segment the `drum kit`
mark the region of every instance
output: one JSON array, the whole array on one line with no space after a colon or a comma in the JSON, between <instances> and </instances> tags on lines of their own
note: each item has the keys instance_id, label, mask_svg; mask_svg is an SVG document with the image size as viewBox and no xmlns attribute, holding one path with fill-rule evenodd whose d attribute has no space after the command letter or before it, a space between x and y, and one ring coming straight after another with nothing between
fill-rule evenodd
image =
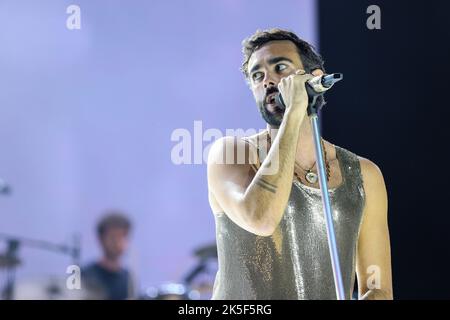
<instances>
[{"instance_id":1,"label":"drum kit","mask_svg":"<svg viewBox=\"0 0 450 320\"><path fill-rule=\"evenodd\" d=\"M74 264L78 265L80 251L78 237L72 246L51 243L43 241L15 237L0 233L0 239L6 242L6 250L0 254L0 271L6 271L6 281L4 286L0 286L0 299L11 300L83 300L102 299L95 290L71 290L67 288L67 276L60 277L52 276L28 278L17 280L15 276L17 268L22 265L22 260L18 257L19 248L26 245L70 255ZM180 282L165 283L156 287L150 287L137 298L145 300L187 300L210 299L212 295L214 280L217 269L217 251L215 243L200 247L192 252L197 262L184 275Z\"/></svg>"},{"instance_id":2,"label":"drum kit","mask_svg":"<svg viewBox=\"0 0 450 320\"><path fill-rule=\"evenodd\" d=\"M0 241L6 242L6 248L4 252L0 252L0 271L6 271L6 281L4 286L0 286L0 299L13 300L62 300L67 299L74 300L97 299L101 297L96 290L70 290L67 286L67 277L57 277L53 276L24 279L17 280L15 276L17 268L22 265L22 261L19 257L19 249L24 246L32 247L67 255L71 257L74 265L79 265L80 251L80 237L75 234L72 245L58 244L40 240L23 238L0 233ZM210 299L212 295L214 280L217 269L217 252L216 243L198 247L193 252L196 262L194 266L186 272L179 283L165 283L159 286L149 288L138 298L148 300L187 300ZM0 195L7 195L11 193L11 188L4 180L0 179Z\"/></svg>"},{"instance_id":3,"label":"drum kit","mask_svg":"<svg viewBox=\"0 0 450 320\"><path fill-rule=\"evenodd\" d=\"M196 259L195 265L185 273L180 282L165 283L157 287L151 287L146 290L145 294L140 297L141 299L162 300L202 300L211 299L215 276L217 269L217 248L215 243L196 248L193 252L193 254Z\"/></svg>"}]
</instances>

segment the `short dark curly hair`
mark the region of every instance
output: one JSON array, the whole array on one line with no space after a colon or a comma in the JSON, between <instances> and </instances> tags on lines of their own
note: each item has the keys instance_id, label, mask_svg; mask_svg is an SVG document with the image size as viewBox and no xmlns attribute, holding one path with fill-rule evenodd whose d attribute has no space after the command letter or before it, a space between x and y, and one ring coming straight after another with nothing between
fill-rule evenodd
<instances>
[{"instance_id":1,"label":"short dark curly hair","mask_svg":"<svg viewBox=\"0 0 450 320\"><path fill-rule=\"evenodd\" d=\"M131 228L131 222L125 214L121 212L116 210L112 210L105 213L97 225L97 234L99 238L103 237L109 229L114 228L119 228L124 230L128 233Z\"/></svg>"},{"instance_id":2,"label":"short dark curly hair","mask_svg":"<svg viewBox=\"0 0 450 320\"><path fill-rule=\"evenodd\" d=\"M242 51L244 55L244 59L241 68L241 70L247 80L249 76L248 71L248 63L251 56L254 52L270 41L281 40L288 40L294 43L298 50L302 62L306 72L309 73L316 69L320 69L325 72L324 67L324 62L320 54L318 54L314 46L301 39L294 33L290 31L276 28L265 30L257 30L254 34L242 41Z\"/></svg>"}]
</instances>

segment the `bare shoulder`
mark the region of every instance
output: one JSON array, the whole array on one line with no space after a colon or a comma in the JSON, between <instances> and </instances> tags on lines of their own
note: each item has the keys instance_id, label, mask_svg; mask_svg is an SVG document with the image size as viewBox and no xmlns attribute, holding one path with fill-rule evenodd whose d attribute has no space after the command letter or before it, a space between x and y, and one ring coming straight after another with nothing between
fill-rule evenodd
<instances>
[{"instance_id":1,"label":"bare shoulder","mask_svg":"<svg viewBox=\"0 0 450 320\"><path fill-rule=\"evenodd\" d=\"M226 203L232 197L230 193L237 192L243 192L251 179L254 175L255 170L250 159L251 149L251 145L240 138L232 136L225 136L215 141L209 150L207 168L208 190L209 202L214 214L224 212L221 204Z\"/></svg>"},{"instance_id":2,"label":"bare shoulder","mask_svg":"<svg viewBox=\"0 0 450 320\"><path fill-rule=\"evenodd\" d=\"M259 134L240 138L233 136L227 136L217 139L212 145L209 151L208 158L208 167L219 164L220 165L248 165L256 163L257 155L257 143Z\"/></svg>"},{"instance_id":3,"label":"bare shoulder","mask_svg":"<svg viewBox=\"0 0 450 320\"><path fill-rule=\"evenodd\" d=\"M213 143L209 151L208 156L208 166L216 164L221 164L226 154L226 150L230 148L235 148L239 142L240 141L237 141L235 137L230 136L226 136L218 139Z\"/></svg>"},{"instance_id":4,"label":"bare shoulder","mask_svg":"<svg viewBox=\"0 0 450 320\"><path fill-rule=\"evenodd\" d=\"M366 158L358 156L359 162L360 162L361 172L363 176L364 181L368 183L379 183L383 182L384 185L384 182L383 175L381 170L377 164L376 164L372 161Z\"/></svg>"},{"instance_id":5,"label":"bare shoulder","mask_svg":"<svg viewBox=\"0 0 450 320\"><path fill-rule=\"evenodd\" d=\"M361 157L359 157L363 182L366 198L366 207L377 208L377 209L371 211L378 212L383 216L386 214L386 210L381 208L385 208L387 205L387 191L382 171L374 162L368 159Z\"/></svg>"}]
</instances>

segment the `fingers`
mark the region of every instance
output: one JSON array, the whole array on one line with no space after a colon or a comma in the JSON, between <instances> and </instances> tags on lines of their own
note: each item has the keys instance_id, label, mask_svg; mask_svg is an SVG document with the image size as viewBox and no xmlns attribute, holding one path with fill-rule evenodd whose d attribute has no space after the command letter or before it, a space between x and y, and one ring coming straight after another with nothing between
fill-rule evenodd
<instances>
[{"instance_id":1,"label":"fingers","mask_svg":"<svg viewBox=\"0 0 450 320\"><path fill-rule=\"evenodd\" d=\"M300 81L304 82L308 80L314 76L311 74L306 73L306 71L301 69L297 69L294 73L289 75L289 76L281 78L279 83L278 86L279 90L283 91L283 87L285 88L290 85L294 81ZM296 79L298 80L293 80Z\"/></svg>"},{"instance_id":2,"label":"fingers","mask_svg":"<svg viewBox=\"0 0 450 320\"><path fill-rule=\"evenodd\" d=\"M316 69L312 71L312 75L317 76L323 75L325 73L320 69Z\"/></svg>"},{"instance_id":3,"label":"fingers","mask_svg":"<svg viewBox=\"0 0 450 320\"><path fill-rule=\"evenodd\" d=\"M314 76L311 74L305 72L307 71L301 70L297 70L295 74L291 74L291 75L285 78L286 79L300 79L295 81L300 81L304 82L312 78Z\"/></svg>"},{"instance_id":4,"label":"fingers","mask_svg":"<svg viewBox=\"0 0 450 320\"><path fill-rule=\"evenodd\" d=\"M318 68L314 70L310 73L314 76L324 75L322 74L324 74L323 70L322 70ZM303 75L307 73L305 70L301 69L297 69L295 72L296 75Z\"/></svg>"},{"instance_id":5,"label":"fingers","mask_svg":"<svg viewBox=\"0 0 450 320\"><path fill-rule=\"evenodd\" d=\"M323 71L320 69L315 69L312 73L308 73L302 69L297 69L294 73L280 79L278 86L279 91L283 97L286 107L286 109L291 108L295 108L291 110L300 110L297 112L304 112L308 104L308 97L306 89L305 82L316 76L322 75Z\"/></svg>"}]
</instances>

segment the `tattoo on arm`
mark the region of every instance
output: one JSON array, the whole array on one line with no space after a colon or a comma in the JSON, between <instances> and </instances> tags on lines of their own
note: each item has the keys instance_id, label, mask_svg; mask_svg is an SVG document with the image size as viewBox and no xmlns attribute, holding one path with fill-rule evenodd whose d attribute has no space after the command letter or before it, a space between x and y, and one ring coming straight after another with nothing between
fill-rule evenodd
<instances>
[{"instance_id":1,"label":"tattoo on arm","mask_svg":"<svg viewBox=\"0 0 450 320\"><path fill-rule=\"evenodd\" d=\"M276 193L277 188L278 187L260 178L258 178L255 183L264 189L273 193Z\"/></svg>"}]
</instances>

